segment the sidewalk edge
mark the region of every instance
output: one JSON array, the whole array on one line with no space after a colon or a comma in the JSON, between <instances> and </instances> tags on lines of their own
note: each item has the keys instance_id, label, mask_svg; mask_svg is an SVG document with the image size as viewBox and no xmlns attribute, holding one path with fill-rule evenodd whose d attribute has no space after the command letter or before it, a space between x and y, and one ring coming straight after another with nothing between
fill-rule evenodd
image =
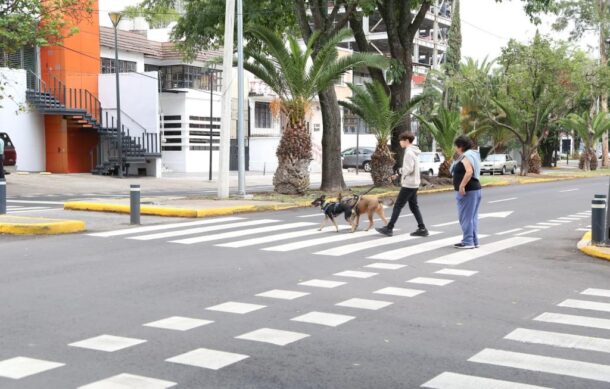
<instances>
[{"instance_id":1,"label":"sidewalk edge","mask_svg":"<svg viewBox=\"0 0 610 389\"><path fill-rule=\"evenodd\" d=\"M52 221L45 223L5 223L0 221L0 234L19 235L54 235L76 233L85 231L86 227L85 223L83 221L73 220L60 220L56 221Z\"/></svg>"},{"instance_id":2,"label":"sidewalk edge","mask_svg":"<svg viewBox=\"0 0 610 389\"><path fill-rule=\"evenodd\" d=\"M581 252L589 256L610 261L610 252L606 252L601 248L591 245L591 231L585 233L580 241L578 242L577 247Z\"/></svg>"}]
</instances>

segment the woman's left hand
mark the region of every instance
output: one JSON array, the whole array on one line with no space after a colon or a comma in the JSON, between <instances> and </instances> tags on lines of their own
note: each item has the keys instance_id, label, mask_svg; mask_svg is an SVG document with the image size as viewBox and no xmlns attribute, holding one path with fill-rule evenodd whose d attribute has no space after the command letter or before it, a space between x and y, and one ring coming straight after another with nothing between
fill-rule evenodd
<instances>
[{"instance_id":1,"label":"woman's left hand","mask_svg":"<svg viewBox=\"0 0 610 389\"><path fill-rule=\"evenodd\" d=\"M465 187L460 186L459 189L459 194L463 196L467 195L466 194L466 192Z\"/></svg>"}]
</instances>

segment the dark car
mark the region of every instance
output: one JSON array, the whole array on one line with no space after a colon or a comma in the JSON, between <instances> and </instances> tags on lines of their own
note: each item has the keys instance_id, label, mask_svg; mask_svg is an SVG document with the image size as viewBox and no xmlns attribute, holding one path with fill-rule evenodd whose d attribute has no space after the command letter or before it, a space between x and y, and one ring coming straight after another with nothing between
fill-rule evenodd
<instances>
[{"instance_id":1,"label":"dark car","mask_svg":"<svg viewBox=\"0 0 610 389\"><path fill-rule=\"evenodd\" d=\"M17 155L15 147L13 143L7 133L0 132L0 137L4 142L4 157L3 162L5 167L8 166L15 166L17 159Z\"/></svg>"},{"instance_id":2,"label":"dark car","mask_svg":"<svg viewBox=\"0 0 610 389\"><path fill-rule=\"evenodd\" d=\"M354 146L354 148L349 148L345 150L341 153L342 157L342 168L354 168L357 166L368 172L372 170L371 159L374 149L369 147L361 147L357 150Z\"/></svg>"}]
</instances>

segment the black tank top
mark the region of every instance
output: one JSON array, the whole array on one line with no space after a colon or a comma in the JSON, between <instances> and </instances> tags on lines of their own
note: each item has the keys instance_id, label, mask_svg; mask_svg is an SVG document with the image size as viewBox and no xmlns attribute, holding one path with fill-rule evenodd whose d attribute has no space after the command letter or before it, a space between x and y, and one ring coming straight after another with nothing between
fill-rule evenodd
<instances>
[{"instance_id":1,"label":"black tank top","mask_svg":"<svg viewBox=\"0 0 610 389\"><path fill-rule=\"evenodd\" d=\"M453 173L453 182L454 190L457 191L459 190L459 187L466 173L466 170L462 162L456 163ZM466 192L467 191L481 190L481 185L478 179L471 177L465 188Z\"/></svg>"}]
</instances>

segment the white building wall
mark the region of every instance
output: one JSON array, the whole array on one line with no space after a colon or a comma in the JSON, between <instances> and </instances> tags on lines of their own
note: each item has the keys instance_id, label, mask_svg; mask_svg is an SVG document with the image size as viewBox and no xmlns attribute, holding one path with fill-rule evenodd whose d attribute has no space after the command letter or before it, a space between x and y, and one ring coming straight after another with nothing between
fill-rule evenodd
<instances>
[{"instance_id":1,"label":"white building wall","mask_svg":"<svg viewBox=\"0 0 610 389\"><path fill-rule=\"evenodd\" d=\"M14 143L17 153L17 169L23 171L45 171L45 136L43 116L34 109L30 109L26 103L26 70L0 68L0 81L8 83L4 92L5 99L0 100L0 132L6 132ZM20 107L24 107L26 111L20 111Z\"/></svg>"}]
</instances>

